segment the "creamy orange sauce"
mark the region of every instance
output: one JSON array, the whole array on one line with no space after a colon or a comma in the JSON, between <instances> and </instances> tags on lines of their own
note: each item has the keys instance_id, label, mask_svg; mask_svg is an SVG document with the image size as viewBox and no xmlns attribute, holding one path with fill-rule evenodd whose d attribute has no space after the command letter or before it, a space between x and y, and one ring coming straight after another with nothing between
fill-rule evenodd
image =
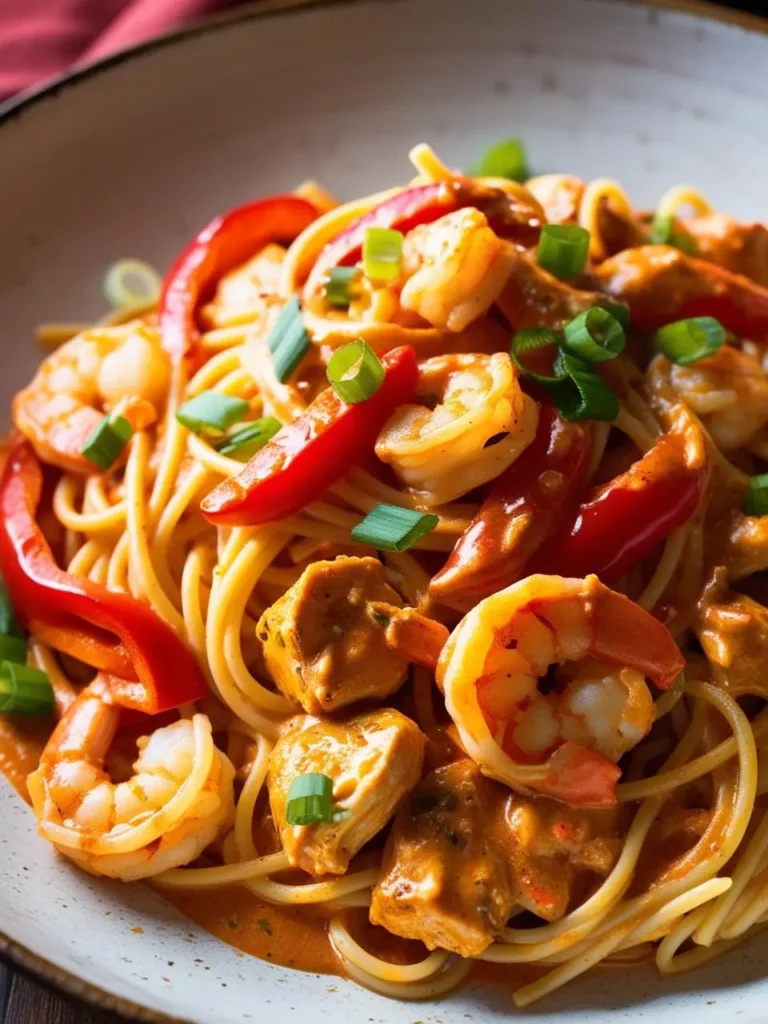
<instances>
[{"instance_id":1,"label":"creamy orange sauce","mask_svg":"<svg viewBox=\"0 0 768 1024\"><path fill-rule=\"evenodd\" d=\"M224 942L247 954L274 964L315 973L343 975L343 969L328 937L327 926L331 912L309 906L289 907L264 903L243 887L213 890L167 890L157 886L154 890L197 924ZM26 776L35 769L51 728L51 722L0 715L0 770L28 803ZM346 926L355 939L374 954L397 964L416 962L428 955L421 943L405 940L369 923L366 908L354 908L342 912ZM497 984L513 989L540 976L547 969L533 965L492 964L476 961L469 978Z\"/></svg>"}]
</instances>

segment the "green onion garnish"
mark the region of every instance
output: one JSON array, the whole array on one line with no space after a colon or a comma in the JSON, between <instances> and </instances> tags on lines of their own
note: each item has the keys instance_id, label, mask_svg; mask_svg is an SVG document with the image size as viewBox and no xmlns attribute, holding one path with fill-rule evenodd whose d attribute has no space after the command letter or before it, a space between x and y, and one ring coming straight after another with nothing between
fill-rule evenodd
<instances>
[{"instance_id":1,"label":"green onion garnish","mask_svg":"<svg viewBox=\"0 0 768 1024\"><path fill-rule=\"evenodd\" d=\"M379 389L385 377L385 371L381 361L362 338L343 346L332 355L327 367L327 378L340 398L348 404L358 404L372 397Z\"/></svg>"},{"instance_id":2,"label":"green onion garnish","mask_svg":"<svg viewBox=\"0 0 768 1024\"><path fill-rule=\"evenodd\" d=\"M564 341L557 332L542 328L529 328L516 333L512 340L510 350L511 358L521 372L544 387L563 418L576 420L587 419L613 421L619 413L619 400L605 380L593 369L590 363L563 350ZM522 353L554 344L559 347L553 367L554 375L546 376L528 370L519 359Z\"/></svg>"},{"instance_id":3,"label":"green onion garnish","mask_svg":"<svg viewBox=\"0 0 768 1024\"><path fill-rule=\"evenodd\" d=\"M176 418L181 424L194 433L199 434L211 433L221 434L247 414L250 405L247 401L214 391L205 391L183 404L176 413Z\"/></svg>"},{"instance_id":4,"label":"green onion garnish","mask_svg":"<svg viewBox=\"0 0 768 1024\"><path fill-rule=\"evenodd\" d=\"M520 330L513 337L510 348L510 353L512 360L522 374L546 387L560 382L561 378L542 375L530 370L522 363L520 358L522 354L553 345L559 348L562 338L561 334L553 329L540 327L533 327Z\"/></svg>"},{"instance_id":5,"label":"green onion garnish","mask_svg":"<svg viewBox=\"0 0 768 1024\"><path fill-rule=\"evenodd\" d=\"M670 362L680 365L689 365L714 354L724 345L726 334L725 329L717 319L707 316L703 316L678 321L666 325L657 331L656 338L659 349Z\"/></svg>"},{"instance_id":6,"label":"green onion garnish","mask_svg":"<svg viewBox=\"0 0 768 1024\"><path fill-rule=\"evenodd\" d=\"M363 260L363 268L366 276L374 280L387 282L396 280L400 274L403 240L403 235L400 231L382 228L367 228L365 232L362 250Z\"/></svg>"},{"instance_id":7,"label":"green onion garnish","mask_svg":"<svg viewBox=\"0 0 768 1024\"><path fill-rule=\"evenodd\" d=\"M560 414L566 420L587 420L614 421L619 414L620 406L618 398L609 385L598 373L594 371L589 363L564 351L559 351L554 370L564 378L552 391L553 398Z\"/></svg>"},{"instance_id":8,"label":"green onion garnish","mask_svg":"<svg viewBox=\"0 0 768 1024\"><path fill-rule=\"evenodd\" d=\"M53 711L54 703L53 689L47 675L35 669L8 661L2 661L0 665L0 712L10 712L40 717L49 715Z\"/></svg>"},{"instance_id":9,"label":"green onion garnish","mask_svg":"<svg viewBox=\"0 0 768 1024\"><path fill-rule=\"evenodd\" d=\"M303 321L300 305L298 297L294 295L287 302L276 322L269 336L268 343L272 356L274 370L277 378L281 383L285 383L296 369L311 345L311 341Z\"/></svg>"},{"instance_id":10,"label":"green onion garnish","mask_svg":"<svg viewBox=\"0 0 768 1024\"><path fill-rule=\"evenodd\" d=\"M329 305L341 309L348 309L351 301L350 286L353 280L360 272L358 267L337 266L331 270L326 288L326 300Z\"/></svg>"},{"instance_id":11,"label":"green onion garnish","mask_svg":"<svg viewBox=\"0 0 768 1024\"><path fill-rule=\"evenodd\" d=\"M24 664L27 658L27 643L22 637L14 636L0 635L0 661L6 661Z\"/></svg>"},{"instance_id":12,"label":"green onion garnish","mask_svg":"<svg viewBox=\"0 0 768 1024\"><path fill-rule=\"evenodd\" d=\"M579 226L547 224L542 227L536 258L539 265L559 279L566 280L578 277L584 270L588 254L590 236L587 230Z\"/></svg>"},{"instance_id":13,"label":"green onion garnish","mask_svg":"<svg viewBox=\"0 0 768 1024\"><path fill-rule=\"evenodd\" d=\"M155 304L159 300L162 288L162 279L158 272L146 262L135 259L122 259L113 264L106 272L103 282L103 288L106 299L116 309L136 309Z\"/></svg>"},{"instance_id":14,"label":"green onion garnish","mask_svg":"<svg viewBox=\"0 0 768 1024\"><path fill-rule=\"evenodd\" d=\"M625 346L626 336L623 328L610 312L603 308L596 306L583 312L564 327L563 348L573 355L577 356L589 362L609 361L619 355Z\"/></svg>"},{"instance_id":15,"label":"green onion garnish","mask_svg":"<svg viewBox=\"0 0 768 1024\"><path fill-rule=\"evenodd\" d=\"M381 550L402 552L408 549L434 529L438 525L439 516L429 513L423 513L410 509L381 502L351 530L351 539L361 544L369 545Z\"/></svg>"},{"instance_id":16,"label":"green onion garnish","mask_svg":"<svg viewBox=\"0 0 768 1024\"><path fill-rule=\"evenodd\" d=\"M749 477L747 493L745 497L744 510L747 515L754 516L768 515L768 473Z\"/></svg>"},{"instance_id":17,"label":"green onion garnish","mask_svg":"<svg viewBox=\"0 0 768 1024\"><path fill-rule=\"evenodd\" d=\"M123 416L107 415L90 435L82 450L82 454L99 469L104 472L110 468L123 452L133 433L133 427Z\"/></svg>"},{"instance_id":18,"label":"green onion garnish","mask_svg":"<svg viewBox=\"0 0 768 1024\"><path fill-rule=\"evenodd\" d=\"M649 237L649 241L653 244L665 244L677 248L688 255L694 255L696 251L695 243L687 231L678 228L674 216L670 214L657 214L653 220Z\"/></svg>"},{"instance_id":19,"label":"green onion garnish","mask_svg":"<svg viewBox=\"0 0 768 1024\"><path fill-rule=\"evenodd\" d=\"M600 299L598 303L600 307L608 311L621 325L625 333L629 331L631 320L631 314L629 308L625 305L607 300Z\"/></svg>"},{"instance_id":20,"label":"green onion garnish","mask_svg":"<svg viewBox=\"0 0 768 1024\"><path fill-rule=\"evenodd\" d=\"M240 460L246 460L262 448L278 433L282 425L275 417L267 416L252 422L225 438L223 443L217 448L222 455L233 455Z\"/></svg>"},{"instance_id":21,"label":"green onion garnish","mask_svg":"<svg viewBox=\"0 0 768 1024\"><path fill-rule=\"evenodd\" d=\"M526 152L522 142L517 136L498 141L486 151L473 170L472 175L482 177L499 177L521 182L530 177Z\"/></svg>"},{"instance_id":22,"label":"green onion garnish","mask_svg":"<svg viewBox=\"0 0 768 1024\"><path fill-rule=\"evenodd\" d=\"M322 773L309 773L294 778L289 789L286 807L286 821L292 825L307 825L331 821L333 816L333 806L332 802L333 780Z\"/></svg>"},{"instance_id":23,"label":"green onion garnish","mask_svg":"<svg viewBox=\"0 0 768 1024\"><path fill-rule=\"evenodd\" d=\"M14 614L7 591L2 581L0 579L0 635L12 637L23 637L23 632Z\"/></svg>"}]
</instances>

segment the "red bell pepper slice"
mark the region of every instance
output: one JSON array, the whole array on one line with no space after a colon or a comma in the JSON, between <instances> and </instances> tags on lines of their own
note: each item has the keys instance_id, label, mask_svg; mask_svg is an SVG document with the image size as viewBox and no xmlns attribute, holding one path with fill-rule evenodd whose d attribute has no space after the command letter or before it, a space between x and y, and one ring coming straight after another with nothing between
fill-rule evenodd
<instances>
[{"instance_id":1,"label":"red bell pepper slice","mask_svg":"<svg viewBox=\"0 0 768 1024\"><path fill-rule=\"evenodd\" d=\"M531 196L530 204L501 190L475 184L468 179L458 177L449 181L416 186L405 190L386 200L355 220L338 236L326 245L317 258L306 285L308 295L318 288L333 267L355 264L360 258L366 230L372 227L395 229L405 234L419 225L430 223L447 214L468 206L476 207L486 214L491 225L501 237L509 237L527 244L535 244L544 219L540 204Z\"/></svg>"},{"instance_id":2,"label":"red bell pepper slice","mask_svg":"<svg viewBox=\"0 0 768 1024\"><path fill-rule=\"evenodd\" d=\"M199 339L199 330L196 319L197 309L209 296L218 280L271 242L290 243L318 217L317 209L306 200L297 196L284 195L266 198L236 208L212 220L177 258L164 282L160 302L160 325L163 347L175 358L183 356L193 349Z\"/></svg>"},{"instance_id":3,"label":"red bell pepper slice","mask_svg":"<svg viewBox=\"0 0 768 1024\"><path fill-rule=\"evenodd\" d=\"M615 583L629 570L651 554L664 539L694 514L708 482L710 462L703 432L690 415L681 410L672 431L661 436L652 449L625 472L599 488L591 498L578 506L526 568L526 572L582 577L594 572L606 584Z\"/></svg>"},{"instance_id":4,"label":"red bell pepper slice","mask_svg":"<svg viewBox=\"0 0 768 1024\"><path fill-rule=\"evenodd\" d=\"M630 249L606 260L595 271L603 289L610 294L628 302L631 311L633 325L643 329L656 329L672 321L697 316L711 316L717 318L724 327L738 336L758 341L768 341L768 290L746 278L707 261L689 256L674 248L660 245Z\"/></svg>"},{"instance_id":5,"label":"red bell pepper slice","mask_svg":"<svg viewBox=\"0 0 768 1024\"><path fill-rule=\"evenodd\" d=\"M511 584L521 576L524 567L534 553L557 526L580 491L590 461L592 434L590 424L563 420L551 405L542 404L537 432L533 442L515 462L497 478L477 514L442 568L430 582L430 597L461 611L468 610L481 599Z\"/></svg>"},{"instance_id":6,"label":"red bell pepper slice","mask_svg":"<svg viewBox=\"0 0 768 1024\"><path fill-rule=\"evenodd\" d=\"M386 373L379 390L370 398L358 404L346 405L331 387L323 391L300 417L281 429L247 464L239 475L224 481L206 496L201 505L202 514L215 525L253 525L267 523L291 516L319 497L354 465L370 453L383 426L397 407L413 398L418 382L418 368L414 348L402 345L381 357Z\"/></svg>"},{"instance_id":7,"label":"red bell pepper slice","mask_svg":"<svg viewBox=\"0 0 768 1024\"><path fill-rule=\"evenodd\" d=\"M205 697L209 690L196 658L177 635L149 607L126 594L109 591L104 586L61 570L56 564L48 544L35 518L43 482L41 465L28 442L17 441L11 450L0 486L0 570L16 614L31 632L53 647L111 675L109 688L114 702L153 715Z\"/></svg>"}]
</instances>

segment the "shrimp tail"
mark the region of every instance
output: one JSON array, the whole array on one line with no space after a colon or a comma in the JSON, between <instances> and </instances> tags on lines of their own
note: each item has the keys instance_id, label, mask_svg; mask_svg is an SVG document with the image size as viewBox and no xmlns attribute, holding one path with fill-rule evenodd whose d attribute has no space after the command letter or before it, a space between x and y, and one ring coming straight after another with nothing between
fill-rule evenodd
<instances>
[{"instance_id":1,"label":"shrimp tail","mask_svg":"<svg viewBox=\"0 0 768 1024\"><path fill-rule=\"evenodd\" d=\"M645 674L661 690L669 690L684 668L685 660L669 630L659 621L625 596L609 589L594 576L588 576L585 582L585 588L592 603L592 639L590 650L593 656L618 665L629 665Z\"/></svg>"},{"instance_id":2,"label":"shrimp tail","mask_svg":"<svg viewBox=\"0 0 768 1024\"><path fill-rule=\"evenodd\" d=\"M547 760L548 774L530 786L538 792L575 806L586 807L608 807L617 804L616 785L621 773L619 767L604 755L569 741L562 744Z\"/></svg>"},{"instance_id":3,"label":"shrimp tail","mask_svg":"<svg viewBox=\"0 0 768 1024\"><path fill-rule=\"evenodd\" d=\"M423 665L434 672L436 668L441 652L449 637L449 630L443 624L425 616L411 608L398 608L383 602L370 602L368 610L372 621L385 630L384 640L388 648L398 653L408 661Z\"/></svg>"}]
</instances>

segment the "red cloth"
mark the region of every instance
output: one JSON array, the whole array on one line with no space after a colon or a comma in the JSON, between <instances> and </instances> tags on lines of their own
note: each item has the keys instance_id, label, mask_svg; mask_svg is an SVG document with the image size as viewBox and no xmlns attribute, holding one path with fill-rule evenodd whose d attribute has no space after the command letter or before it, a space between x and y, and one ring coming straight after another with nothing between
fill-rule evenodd
<instances>
[{"instance_id":1,"label":"red cloth","mask_svg":"<svg viewBox=\"0 0 768 1024\"><path fill-rule=\"evenodd\" d=\"M86 63L215 11L234 4L239 0L0 0L0 100L66 70L73 63Z\"/></svg>"}]
</instances>

